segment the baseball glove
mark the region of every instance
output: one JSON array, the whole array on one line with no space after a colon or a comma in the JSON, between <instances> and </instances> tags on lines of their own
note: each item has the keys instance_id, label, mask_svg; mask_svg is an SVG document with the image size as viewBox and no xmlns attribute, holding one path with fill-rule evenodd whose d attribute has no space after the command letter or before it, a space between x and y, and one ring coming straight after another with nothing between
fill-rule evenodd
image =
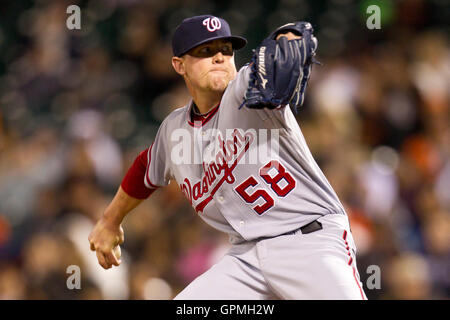
<instances>
[{"instance_id":1,"label":"baseball glove","mask_svg":"<svg viewBox=\"0 0 450 320\"><path fill-rule=\"evenodd\" d=\"M277 29L258 46L253 52L250 79L248 88L245 95L244 101L241 106L245 105L249 108L268 108L273 109L281 105L283 106L289 104L295 115L297 112L297 108L303 104L304 94L311 72L312 64L317 62L314 58L318 43L316 38L313 35L313 29L310 23L306 22L296 22L284 25ZM301 36L301 39L289 40L285 37L281 37L277 42L276 37L281 33L285 33L290 31Z\"/></svg>"}]
</instances>

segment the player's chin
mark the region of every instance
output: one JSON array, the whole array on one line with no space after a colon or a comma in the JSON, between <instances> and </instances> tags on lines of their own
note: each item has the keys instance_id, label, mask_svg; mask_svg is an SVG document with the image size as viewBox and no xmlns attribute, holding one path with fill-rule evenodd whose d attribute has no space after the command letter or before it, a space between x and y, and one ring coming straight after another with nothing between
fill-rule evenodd
<instances>
[{"instance_id":1,"label":"player's chin","mask_svg":"<svg viewBox=\"0 0 450 320\"><path fill-rule=\"evenodd\" d=\"M209 83L209 89L213 91L224 91L228 85L229 81L230 80L226 77L213 77Z\"/></svg>"}]
</instances>

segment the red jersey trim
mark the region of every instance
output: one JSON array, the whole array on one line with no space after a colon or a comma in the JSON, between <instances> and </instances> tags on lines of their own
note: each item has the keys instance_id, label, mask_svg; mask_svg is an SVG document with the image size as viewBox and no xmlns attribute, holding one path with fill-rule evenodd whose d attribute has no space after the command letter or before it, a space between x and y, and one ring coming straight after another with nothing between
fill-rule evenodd
<instances>
[{"instance_id":1,"label":"red jersey trim","mask_svg":"<svg viewBox=\"0 0 450 320\"><path fill-rule=\"evenodd\" d=\"M151 158L151 151L154 143L152 143L148 150L147 156L148 162L146 171L145 176L145 181L147 184L149 186L156 189L156 188L160 188L158 186L154 185L151 181L150 176L149 178L150 172L149 168L150 170Z\"/></svg>"},{"instance_id":2,"label":"red jersey trim","mask_svg":"<svg viewBox=\"0 0 450 320\"><path fill-rule=\"evenodd\" d=\"M210 119L212 119L217 112L220 106L220 102L219 104L202 116L198 116L199 118L195 117L196 115L194 114L194 122L192 122L191 115L192 114L190 114L193 107L189 108L188 120L189 125L191 125L193 127L201 127L207 123Z\"/></svg>"},{"instance_id":3,"label":"red jersey trim","mask_svg":"<svg viewBox=\"0 0 450 320\"><path fill-rule=\"evenodd\" d=\"M135 159L133 163L130 167L122 180L121 185L124 192L131 197L138 199L145 199L149 197L156 189L151 189L146 186L145 181L145 176L147 164L147 150L142 150L139 154Z\"/></svg>"}]
</instances>

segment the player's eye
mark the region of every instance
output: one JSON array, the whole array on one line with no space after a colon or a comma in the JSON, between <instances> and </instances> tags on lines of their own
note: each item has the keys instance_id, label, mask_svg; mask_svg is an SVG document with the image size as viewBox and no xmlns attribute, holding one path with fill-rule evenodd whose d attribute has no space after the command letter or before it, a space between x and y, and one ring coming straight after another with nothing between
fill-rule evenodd
<instances>
[{"instance_id":1,"label":"player's eye","mask_svg":"<svg viewBox=\"0 0 450 320\"><path fill-rule=\"evenodd\" d=\"M202 58L210 57L214 55L216 53L211 46L207 45L199 48L198 49L193 51L191 55Z\"/></svg>"},{"instance_id":2,"label":"player's eye","mask_svg":"<svg viewBox=\"0 0 450 320\"><path fill-rule=\"evenodd\" d=\"M232 55L233 51L231 47L232 46L227 45L223 45L225 46L222 46L221 50L222 54L227 55Z\"/></svg>"},{"instance_id":3,"label":"player's eye","mask_svg":"<svg viewBox=\"0 0 450 320\"><path fill-rule=\"evenodd\" d=\"M211 49L209 46L208 46L201 48L200 51L201 54L210 54L212 50Z\"/></svg>"},{"instance_id":4,"label":"player's eye","mask_svg":"<svg viewBox=\"0 0 450 320\"><path fill-rule=\"evenodd\" d=\"M216 46L210 45L206 45L198 48L190 52L190 55L202 58L211 57L215 55L219 52L220 52L224 55L232 56L233 54L233 50L231 44L221 44Z\"/></svg>"}]
</instances>

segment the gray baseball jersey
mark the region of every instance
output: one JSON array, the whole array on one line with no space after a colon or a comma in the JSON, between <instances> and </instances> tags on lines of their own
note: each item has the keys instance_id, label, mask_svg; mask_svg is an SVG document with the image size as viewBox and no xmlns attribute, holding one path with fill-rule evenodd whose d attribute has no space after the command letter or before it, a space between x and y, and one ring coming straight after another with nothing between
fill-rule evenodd
<instances>
[{"instance_id":1,"label":"gray baseball jersey","mask_svg":"<svg viewBox=\"0 0 450 320\"><path fill-rule=\"evenodd\" d=\"M245 107L240 108L248 85L250 68L244 65L225 91L219 106L210 111L204 120L193 123L190 118L192 102L185 106L174 111L164 120L149 151L145 183L149 189L167 185L174 178L199 215L206 223L219 230L230 234L232 241L254 240L263 237L272 237L297 229L322 216L330 214L347 215L336 194L313 158L297 122L289 106L272 109L249 109Z\"/></svg>"}]
</instances>

